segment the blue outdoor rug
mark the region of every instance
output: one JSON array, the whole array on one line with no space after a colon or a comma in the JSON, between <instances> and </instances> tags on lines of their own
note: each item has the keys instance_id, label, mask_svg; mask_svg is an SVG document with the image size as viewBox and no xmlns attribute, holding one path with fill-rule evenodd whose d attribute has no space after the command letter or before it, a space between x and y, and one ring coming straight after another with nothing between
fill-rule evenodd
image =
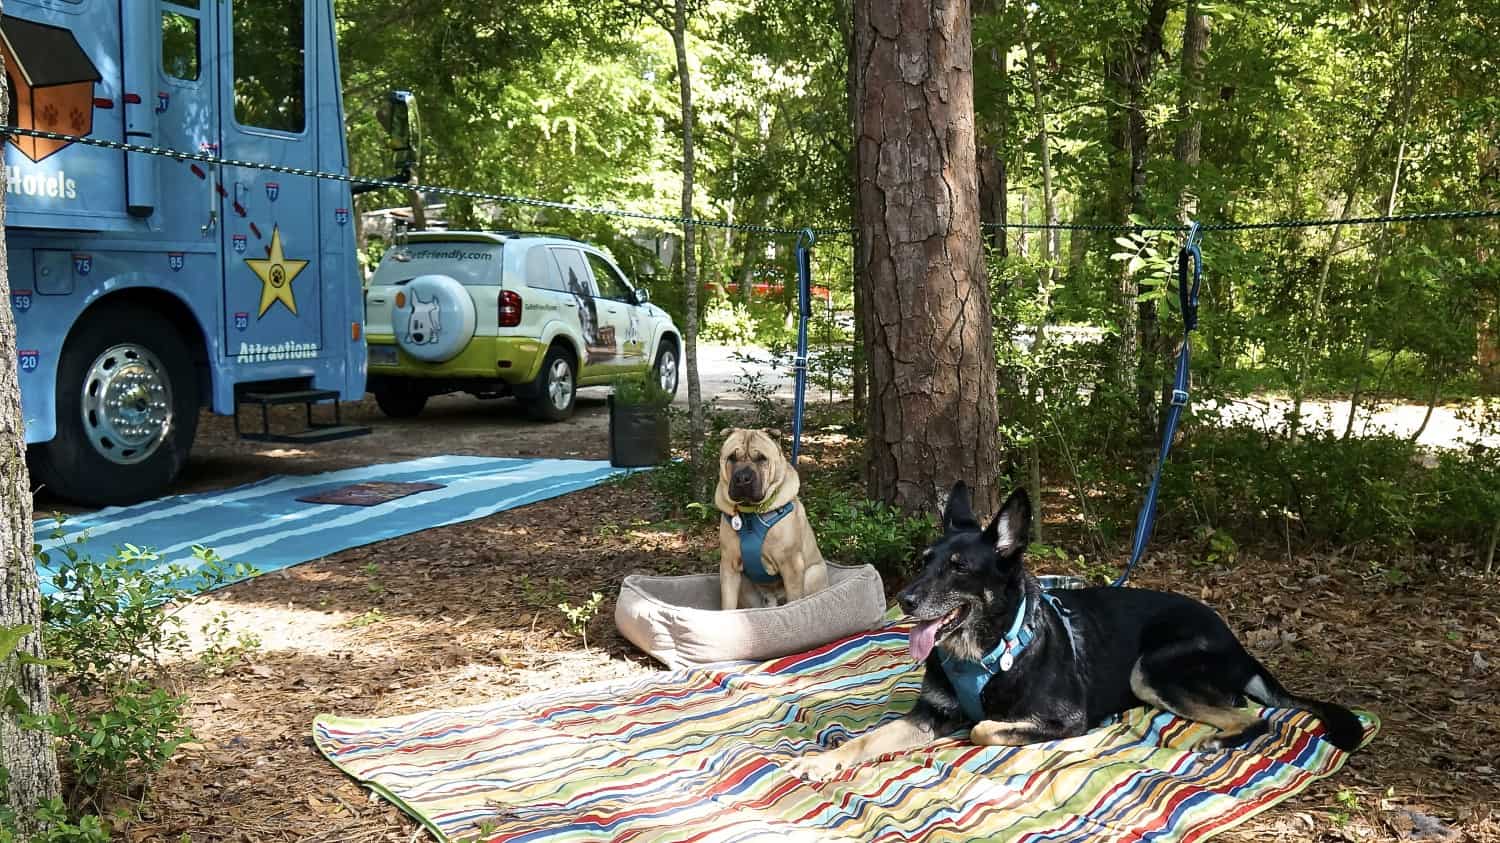
<instances>
[{"instance_id":1,"label":"blue outdoor rug","mask_svg":"<svg viewBox=\"0 0 1500 843\"><path fill-rule=\"evenodd\" d=\"M613 468L607 461L439 456L303 476L277 476L227 490L174 496L125 507L113 507L66 520L61 538L54 538L51 518L37 519L36 534L44 551L88 537L80 552L99 560L126 543L160 553L159 566L177 564L196 571L193 545L208 546L228 563L249 563L264 574L350 548L435 527L467 521L596 485L630 470ZM359 500L362 487L345 496L352 505L298 501L358 484L423 484L410 493L381 503ZM39 565L43 593L55 593L47 569Z\"/></svg>"}]
</instances>

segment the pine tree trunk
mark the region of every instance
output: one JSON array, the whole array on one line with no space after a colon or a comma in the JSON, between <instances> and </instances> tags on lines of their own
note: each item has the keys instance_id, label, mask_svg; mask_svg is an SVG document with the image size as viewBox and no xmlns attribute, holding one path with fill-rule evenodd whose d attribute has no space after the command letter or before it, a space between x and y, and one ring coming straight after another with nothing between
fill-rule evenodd
<instances>
[{"instance_id":1,"label":"pine tree trunk","mask_svg":"<svg viewBox=\"0 0 1500 843\"><path fill-rule=\"evenodd\" d=\"M998 465L996 375L988 286L982 270L976 180L970 15L967 0L856 0L855 17L857 177L860 239L856 261L865 287L864 337L872 395L868 437L872 496L911 512L931 511L954 480L965 480L974 487L979 511L994 508Z\"/></svg>"},{"instance_id":2,"label":"pine tree trunk","mask_svg":"<svg viewBox=\"0 0 1500 843\"><path fill-rule=\"evenodd\" d=\"M1033 105L1039 128L1038 133L1043 180L1043 199L1046 224L1055 226L1059 222L1055 199L1046 108L1027 23L1023 23L1022 34L1026 58L1027 74L1033 96ZM1044 231L1045 266L1039 280L1038 295L1038 318L1032 351L1034 356L1040 356L1045 350L1053 289L1057 286L1060 251L1060 231L1054 228ZM1041 431L1034 429L1030 453L1033 520L1032 533L1033 541L1044 542L1040 455ZM1036 386L1037 377L1028 378L1028 408L1040 422L1037 406L1044 397L1038 396Z\"/></svg>"},{"instance_id":3,"label":"pine tree trunk","mask_svg":"<svg viewBox=\"0 0 1500 843\"><path fill-rule=\"evenodd\" d=\"M870 415L868 400L868 369L864 352L864 315L863 276L858 260L852 260L852 304L854 314L852 376L852 409L856 427L863 430ZM839 0L839 23L846 54L846 118L849 135L853 138L857 119L856 85L857 68L853 45L853 0ZM860 252L860 240L858 203L857 146L852 143L847 152L847 183L851 227L855 230L851 238L851 253L856 257ZM868 461L863 468L864 480L868 482Z\"/></svg>"},{"instance_id":4,"label":"pine tree trunk","mask_svg":"<svg viewBox=\"0 0 1500 843\"><path fill-rule=\"evenodd\" d=\"M1490 394L1500 394L1500 296L1491 294L1480 297L1482 309L1478 319L1477 356L1481 387ZM1481 149L1478 156L1479 185L1500 185L1500 144L1492 143ZM1496 193L1491 186L1486 195L1486 207L1491 210L1500 210L1500 193ZM1492 249L1486 245L1477 250L1476 257L1481 266L1492 258ZM1494 138L1500 130L1500 122L1492 125L1489 136ZM1494 548L1493 541L1491 546L1492 558Z\"/></svg>"},{"instance_id":5,"label":"pine tree trunk","mask_svg":"<svg viewBox=\"0 0 1500 843\"><path fill-rule=\"evenodd\" d=\"M1201 155L1202 122L1199 113L1204 71L1211 34L1211 21L1202 11L1198 0L1189 0L1185 13L1178 108L1179 127L1174 146L1174 157L1180 166L1183 182L1178 195L1179 220L1185 225L1198 215L1198 198L1196 191ZM1171 399L1173 385L1171 377L1174 343L1159 340L1153 351L1160 362L1164 376L1157 379L1159 390L1159 418L1164 418Z\"/></svg>"},{"instance_id":6,"label":"pine tree trunk","mask_svg":"<svg viewBox=\"0 0 1500 843\"><path fill-rule=\"evenodd\" d=\"M32 551L32 498L25 456L24 429L17 369L16 326L10 302L5 238L0 237L0 553L0 626L30 626L32 631L22 640L18 651L42 658L40 595ZM37 830L28 824L36 806L60 794L59 772L50 736L45 733L20 729L13 713L0 706L0 765L9 773L8 802L20 814L22 838ZM45 667L38 665L20 666L13 659L0 667L4 674L0 687L14 686L28 711L43 715L49 710L49 694ZM0 80L0 114L8 113L9 94L7 81ZM7 175L0 169L0 225L3 225Z\"/></svg>"},{"instance_id":7,"label":"pine tree trunk","mask_svg":"<svg viewBox=\"0 0 1500 843\"><path fill-rule=\"evenodd\" d=\"M1179 195L1179 207L1182 221L1187 222L1197 214L1197 197L1194 191L1201 154L1202 123L1198 112L1203 84L1203 74L1211 32L1211 21L1202 11L1198 0L1189 0L1185 15L1183 45L1181 60L1181 83L1178 107L1179 130L1174 148L1174 157L1182 166L1184 183Z\"/></svg>"},{"instance_id":8,"label":"pine tree trunk","mask_svg":"<svg viewBox=\"0 0 1500 843\"><path fill-rule=\"evenodd\" d=\"M983 237L995 255L1002 258L1008 255L1007 232L1004 226L1007 221L1007 204L1008 182L1007 162L1010 116L1007 57L1008 44L991 44L984 54L998 78L998 105L994 112L993 123L985 128L991 142L978 144L977 163L979 182L979 198ZM974 15L1004 16L1006 8L1006 0L975 0Z\"/></svg>"},{"instance_id":9,"label":"pine tree trunk","mask_svg":"<svg viewBox=\"0 0 1500 843\"><path fill-rule=\"evenodd\" d=\"M690 72L686 48L687 17L684 0L675 0L669 31L673 40L679 84L683 147L681 214L688 222L684 224L682 249L683 263L684 307L683 340L688 392L690 433L693 463L701 465L705 428L697 354L697 339L699 324L699 291L693 210L695 164L694 159L694 117Z\"/></svg>"},{"instance_id":10,"label":"pine tree trunk","mask_svg":"<svg viewBox=\"0 0 1500 843\"><path fill-rule=\"evenodd\" d=\"M1313 346L1318 343L1316 332L1320 330L1324 307L1327 285L1334 259L1338 254L1343 231L1343 222L1353 216L1358 190L1357 180L1352 179L1346 191L1338 222L1334 227L1320 266L1318 280L1309 312L1307 328L1303 335L1296 369L1294 373L1292 408L1288 417L1288 437L1291 442L1299 441L1302 424L1302 411L1306 390L1306 380L1310 366Z\"/></svg>"},{"instance_id":11,"label":"pine tree trunk","mask_svg":"<svg viewBox=\"0 0 1500 843\"><path fill-rule=\"evenodd\" d=\"M1121 46L1120 54L1106 62L1106 79L1122 107L1111 116L1110 122L1116 160L1114 222L1127 223L1130 217L1144 212L1150 134L1145 109L1146 92L1162 49L1168 0L1151 0L1137 37ZM1142 351L1154 348L1157 330L1155 301L1141 301L1139 280L1123 265L1118 276L1117 305L1116 375L1121 388L1135 391L1138 428L1146 440L1154 439L1153 359Z\"/></svg>"}]
</instances>

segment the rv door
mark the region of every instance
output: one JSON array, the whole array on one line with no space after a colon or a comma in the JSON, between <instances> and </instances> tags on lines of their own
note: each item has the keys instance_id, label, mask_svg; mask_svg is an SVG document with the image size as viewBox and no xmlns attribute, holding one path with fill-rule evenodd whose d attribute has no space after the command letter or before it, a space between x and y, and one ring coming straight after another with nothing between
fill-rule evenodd
<instances>
[{"instance_id":1,"label":"rv door","mask_svg":"<svg viewBox=\"0 0 1500 843\"><path fill-rule=\"evenodd\" d=\"M297 375L296 361L319 357L324 343L323 296L318 237L321 208L315 179L227 165L222 168L220 198L224 261L224 329L226 354L243 364L279 364L267 376ZM299 168L316 169L318 137L311 49L314 20L308 0L232 0L219 6L227 11L220 33L221 55L228 58L220 82L220 119L223 156L227 159L274 163Z\"/></svg>"}]
</instances>

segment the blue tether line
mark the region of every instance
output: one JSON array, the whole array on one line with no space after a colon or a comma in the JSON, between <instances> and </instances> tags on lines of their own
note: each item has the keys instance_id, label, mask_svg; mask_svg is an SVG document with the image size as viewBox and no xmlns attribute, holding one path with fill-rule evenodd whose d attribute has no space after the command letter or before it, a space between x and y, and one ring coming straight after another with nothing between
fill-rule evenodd
<instances>
[{"instance_id":1,"label":"blue tether line","mask_svg":"<svg viewBox=\"0 0 1500 843\"><path fill-rule=\"evenodd\" d=\"M1171 402L1165 421L1160 451L1148 493L1137 520L1130 556L1124 571L1111 585L1118 587L1125 584L1143 556L1154 526L1161 477L1183 410L1189 399L1190 373L1190 334L1196 328L1202 267L1200 243L1202 230L1198 223L1192 222L1178 256L1178 291L1183 323L1183 339L1177 354L1176 372ZM1188 279L1191 266L1191 285Z\"/></svg>"},{"instance_id":2,"label":"blue tether line","mask_svg":"<svg viewBox=\"0 0 1500 843\"><path fill-rule=\"evenodd\" d=\"M799 321L797 351L794 363L795 375L792 460L795 467L799 458L805 399L808 353L808 323L811 314L810 289L811 259L811 248L817 237L811 228L804 228L798 236L795 253L798 276L799 296Z\"/></svg>"}]
</instances>

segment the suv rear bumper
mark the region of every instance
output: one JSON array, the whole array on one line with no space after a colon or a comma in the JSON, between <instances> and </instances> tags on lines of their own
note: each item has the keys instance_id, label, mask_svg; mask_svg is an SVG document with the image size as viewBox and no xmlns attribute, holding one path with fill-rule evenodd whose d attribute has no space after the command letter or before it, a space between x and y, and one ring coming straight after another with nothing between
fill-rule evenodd
<instances>
[{"instance_id":1,"label":"suv rear bumper","mask_svg":"<svg viewBox=\"0 0 1500 843\"><path fill-rule=\"evenodd\" d=\"M511 385L526 384L535 379L546 349L538 340L522 337L475 336L457 356L447 361L435 363L418 360L408 355L396 345L394 335L372 335L366 337L369 353L368 373L372 380L378 377L420 378L437 380L478 379L503 382ZM395 364L377 362L378 356L390 354L385 349L394 350L396 357Z\"/></svg>"}]
</instances>

